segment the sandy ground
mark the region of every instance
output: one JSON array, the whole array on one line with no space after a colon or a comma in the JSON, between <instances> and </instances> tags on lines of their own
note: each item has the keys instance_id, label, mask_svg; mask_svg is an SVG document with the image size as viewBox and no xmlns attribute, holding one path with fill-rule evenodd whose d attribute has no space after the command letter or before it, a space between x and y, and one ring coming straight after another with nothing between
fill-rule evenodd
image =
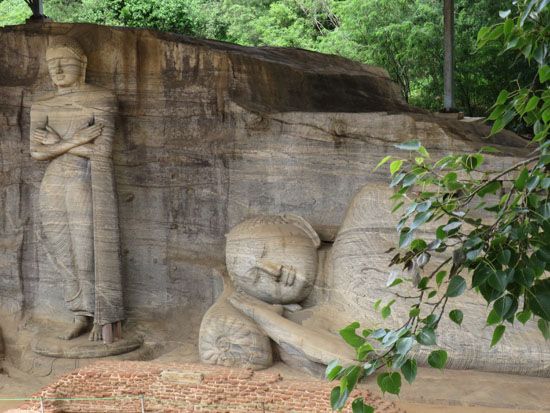
<instances>
[{"instance_id":1,"label":"sandy ground","mask_svg":"<svg viewBox=\"0 0 550 413\"><path fill-rule=\"evenodd\" d=\"M399 407L409 413L540 413L540 411L530 410L504 409L496 408L498 409L483 407L475 407L453 406L437 405L417 404L401 402L403 403L396 403Z\"/></svg>"},{"instance_id":2,"label":"sandy ground","mask_svg":"<svg viewBox=\"0 0 550 413\"><path fill-rule=\"evenodd\" d=\"M408 413L533 413L550 412L550 378L540 378L470 371L445 370L441 371L421 367L414 385L404 384L399 398L387 396ZM55 377L39 378L29 376L12 368L8 368L9 377L5 374L0 374L0 398L19 397L27 397L48 383L54 381ZM278 362L271 370L289 378L310 377L299 371L293 370ZM162 361L196 361L192 351L186 350L161 357ZM12 401L0 401L0 412L19 406L22 402ZM373 379L362 385L373 392L379 393L379 389Z\"/></svg>"}]
</instances>

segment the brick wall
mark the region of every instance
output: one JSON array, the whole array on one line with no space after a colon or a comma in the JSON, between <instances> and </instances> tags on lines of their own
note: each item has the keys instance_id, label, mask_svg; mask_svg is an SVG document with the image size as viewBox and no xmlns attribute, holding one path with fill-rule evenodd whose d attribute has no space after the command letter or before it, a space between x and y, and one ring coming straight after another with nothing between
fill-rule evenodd
<instances>
[{"instance_id":1,"label":"brick wall","mask_svg":"<svg viewBox=\"0 0 550 413\"><path fill-rule=\"evenodd\" d=\"M330 412L328 397L334 384L315 379L299 380L283 379L279 374L270 372L256 372L246 369L237 369L199 364L186 364L121 361L123 362L102 361L77 370L61 378L32 397L50 398L116 398L116 400L92 401L88 400L66 401L45 401L46 412L141 412L139 396L144 395L145 412L208 412L213 413L254 412L278 412L282 413L297 412ZM361 394L365 400L376 407L376 413L404 413L390 402L381 399L363 390L352 396ZM33 411L39 411L39 403L33 402L21 407Z\"/></svg>"}]
</instances>

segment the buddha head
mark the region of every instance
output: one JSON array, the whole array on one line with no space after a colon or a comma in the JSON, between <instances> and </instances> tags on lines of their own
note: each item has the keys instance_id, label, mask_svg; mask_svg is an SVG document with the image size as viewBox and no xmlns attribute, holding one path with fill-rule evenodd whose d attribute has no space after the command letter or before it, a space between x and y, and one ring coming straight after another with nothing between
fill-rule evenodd
<instances>
[{"instance_id":1,"label":"buddha head","mask_svg":"<svg viewBox=\"0 0 550 413\"><path fill-rule=\"evenodd\" d=\"M74 39L63 36L58 36L53 38L48 47L46 53L46 59L48 66L48 70L54 84L60 89L77 86L84 83L87 63L87 58L81 46Z\"/></svg>"},{"instance_id":2,"label":"buddha head","mask_svg":"<svg viewBox=\"0 0 550 413\"><path fill-rule=\"evenodd\" d=\"M249 219L234 227L226 236L226 263L229 275L237 288L267 303L278 304L298 303L304 300L310 293L315 280L317 269L317 250L321 244L316 232L303 218L290 214L273 216L265 216Z\"/></svg>"}]
</instances>

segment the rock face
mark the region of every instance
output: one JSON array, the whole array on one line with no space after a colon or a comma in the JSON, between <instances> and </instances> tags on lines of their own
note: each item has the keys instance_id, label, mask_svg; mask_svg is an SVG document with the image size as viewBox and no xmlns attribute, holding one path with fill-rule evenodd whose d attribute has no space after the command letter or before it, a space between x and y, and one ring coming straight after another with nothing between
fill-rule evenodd
<instances>
[{"instance_id":1,"label":"rock face","mask_svg":"<svg viewBox=\"0 0 550 413\"><path fill-rule=\"evenodd\" d=\"M59 275L41 245L42 230L37 212L39 186L48 163L32 161L29 153L30 111L31 103L53 91L44 56L47 44L53 35L68 35L79 41L88 57L86 82L112 91L119 102L113 151L119 214L124 298L128 319L140 322L156 320L150 331L154 336L154 326L182 326L169 331L174 338L197 337L200 320L220 292L220 283L211 270L224 264L224 235L233 227L253 215L291 213L305 217L326 244L332 243L353 195L367 183L386 185L386 171L372 171L381 158L394 150L394 143L419 138L434 157L453 151L471 151L486 145L486 126L441 119L405 105L385 71L338 58L304 51L273 48L248 48L144 30L50 23L0 29L0 219L0 326L8 316L69 321L71 314L64 308ZM488 163L494 168L504 168L524 153L522 140L505 132L494 139L503 152ZM322 304L340 287L321 273L305 305ZM16 347L17 337L6 337L7 352ZM392 226L385 221L380 226Z\"/></svg>"}]
</instances>

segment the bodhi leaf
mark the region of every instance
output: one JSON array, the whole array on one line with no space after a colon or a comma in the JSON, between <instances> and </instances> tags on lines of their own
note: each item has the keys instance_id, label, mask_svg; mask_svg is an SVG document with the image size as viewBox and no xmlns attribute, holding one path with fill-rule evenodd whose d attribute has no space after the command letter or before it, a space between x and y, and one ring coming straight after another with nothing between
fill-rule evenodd
<instances>
[{"instance_id":1,"label":"bodhi leaf","mask_svg":"<svg viewBox=\"0 0 550 413\"><path fill-rule=\"evenodd\" d=\"M401 167L403 163L403 160L395 160L390 163L390 171L391 175L394 175Z\"/></svg>"},{"instance_id":2,"label":"bodhi leaf","mask_svg":"<svg viewBox=\"0 0 550 413\"><path fill-rule=\"evenodd\" d=\"M442 350L434 350L436 351L432 351L428 357L428 363L431 367L435 368L442 369L444 368L447 361L448 356L446 351Z\"/></svg>"},{"instance_id":3,"label":"bodhi leaf","mask_svg":"<svg viewBox=\"0 0 550 413\"><path fill-rule=\"evenodd\" d=\"M357 334L356 334L355 330L361 325L357 322L354 322L349 325L343 329L339 332L341 337L351 346L357 349L363 344L365 343L365 339Z\"/></svg>"},{"instance_id":4,"label":"bodhi leaf","mask_svg":"<svg viewBox=\"0 0 550 413\"><path fill-rule=\"evenodd\" d=\"M338 375L342 369L342 366L340 365L338 360L334 360L328 364L325 373L325 377L330 381L334 380Z\"/></svg>"},{"instance_id":5,"label":"bodhi leaf","mask_svg":"<svg viewBox=\"0 0 550 413\"><path fill-rule=\"evenodd\" d=\"M388 392L388 393L398 395L400 391L401 385L401 377L400 373L396 372L392 372L390 373L386 372L384 373L380 373L377 378L378 387L379 386L383 393Z\"/></svg>"},{"instance_id":6,"label":"bodhi leaf","mask_svg":"<svg viewBox=\"0 0 550 413\"><path fill-rule=\"evenodd\" d=\"M532 314L530 310L523 310L525 311L518 312L516 316L517 320L518 319L524 326L529 319L530 319Z\"/></svg>"},{"instance_id":7,"label":"bodhi leaf","mask_svg":"<svg viewBox=\"0 0 550 413\"><path fill-rule=\"evenodd\" d=\"M508 312L512 306L513 302L512 298L510 295L506 295L496 300L493 306L493 308L496 314L502 319L503 319Z\"/></svg>"},{"instance_id":8,"label":"bodhi leaf","mask_svg":"<svg viewBox=\"0 0 550 413\"><path fill-rule=\"evenodd\" d=\"M356 398L352 403L352 413L374 413L374 408L371 406L365 404L363 400L363 398Z\"/></svg>"},{"instance_id":9,"label":"bodhi leaf","mask_svg":"<svg viewBox=\"0 0 550 413\"><path fill-rule=\"evenodd\" d=\"M466 282L463 277L457 275L452 277L449 283L448 288L446 294L447 297L455 297L459 296L465 291L466 287Z\"/></svg>"},{"instance_id":10,"label":"bodhi leaf","mask_svg":"<svg viewBox=\"0 0 550 413\"><path fill-rule=\"evenodd\" d=\"M420 344L428 346L433 345L436 343L436 338L434 330L431 328L424 328L416 336L417 340Z\"/></svg>"},{"instance_id":11,"label":"bodhi leaf","mask_svg":"<svg viewBox=\"0 0 550 413\"><path fill-rule=\"evenodd\" d=\"M403 365L401 368L401 371L403 375L409 384L413 384L411 383L415 380L417 373L417 363L415 359L408 359Z\"/></svg>"},{"instance_id":12,"label":"bodhi leaf","mask_svg":"<svg viewBox=\"0 0 550 413\"><path fill-rule=\"evenodd\" d=\"M528 307L532 312L533 314L537 315L543 319L550 320L550 278L545 279L537 281L531 289L526 290L526 298Z\"/></svg>"},{"instance_id":13,"label":"bodhi leaf","mask_svg":"<svg viewBox=\"0 0 550 413\"><path fill-rule=\"evenodd\" d=\"M458 309L453 309L455 310L450 311L449 316L450 319L454 322L459 325L461 325L463 320L463 313L462 311Z\"/></svg>"},{"instance_id":14,"label":"bodhi leaf","mask_svg":"<svg viewBox=\"0 0 550 413\"><path fill-rule=\"evenodd\" d=\"M492 347L496 345L499 342L503 335L505 331L506 327L504 325L500 325L495 328L492 338L490 347L491 346Z\"/></svg>"}]
</instances>

